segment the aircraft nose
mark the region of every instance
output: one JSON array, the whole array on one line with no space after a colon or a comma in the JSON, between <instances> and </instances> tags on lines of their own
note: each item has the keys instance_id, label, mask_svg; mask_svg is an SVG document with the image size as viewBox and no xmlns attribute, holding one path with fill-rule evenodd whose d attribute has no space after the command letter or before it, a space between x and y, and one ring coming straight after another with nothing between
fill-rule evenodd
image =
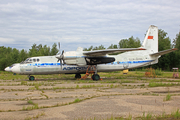
<instances>
[{"instance_id":1,"label":"aircraft nose","mask_svg":"<svg viewBox=\"0 0 180 120\"><path fill-rule=\"evenodd\" d=\"M11 72L11 69L8 67L7 67L3 70L10 72Z\"/></svg>"},{"instance_id":2,"label":"aircraft nose","mask_svg":"<svg viewBox=\"0 0 180 120\"><path fill-rule=\"evenodd\" d=\"M17 65L13 66L12 71L14 73L20 73L20 68L18 63Z\"/></svg>"}]
</instances>

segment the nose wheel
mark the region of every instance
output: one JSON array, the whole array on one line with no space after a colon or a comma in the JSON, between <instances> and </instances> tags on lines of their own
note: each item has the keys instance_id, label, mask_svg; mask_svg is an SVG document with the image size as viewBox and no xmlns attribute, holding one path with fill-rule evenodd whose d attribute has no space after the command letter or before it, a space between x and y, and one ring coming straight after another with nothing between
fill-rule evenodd
<instances>
[{"instance_id":1,"label":"nose wheel","mask_svg":"<svg viewBox=\"0 0 180 120\"><path fill-rule=\"evenodd\" d=\"M30 81L34 81L35 79L35 77L33 76L28 76Z\"/></svg>"}]
</instances>

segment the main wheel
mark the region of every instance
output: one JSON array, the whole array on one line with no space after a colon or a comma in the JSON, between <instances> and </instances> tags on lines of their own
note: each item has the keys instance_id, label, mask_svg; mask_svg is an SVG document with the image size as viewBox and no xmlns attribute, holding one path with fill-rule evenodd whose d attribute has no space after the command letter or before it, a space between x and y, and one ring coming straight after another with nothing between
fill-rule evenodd
<instances>
[{"instance_id":1,"label":"main wheel","mask_svg":"<svg viewBox=\"0 0 180 120\"><path fill-rule=\"evenodd\" d=\"M35 79L35 77L33 76L29 76L29 80L32 81L36 80Z\"/></svg>"},{"instance_id":2,"label":"main wheel","mask_svg":"<svg viewBox=\"0 0 180 120\"><path fill-rule=\"evenodd\" d=\"M81 78L81 74L76 74L75 77L77 79Z\"/></svg>"},{"instance_id":3,"label":"main wheel","mask_svg":"<svg viewBox=\"0 0 180 120\"><path fill-rule=\"evenodd\" d=\"M100 80L100 76L98 74L94 74L92 77L93 80L96 81Z\"/></svg>"}]
</instances>

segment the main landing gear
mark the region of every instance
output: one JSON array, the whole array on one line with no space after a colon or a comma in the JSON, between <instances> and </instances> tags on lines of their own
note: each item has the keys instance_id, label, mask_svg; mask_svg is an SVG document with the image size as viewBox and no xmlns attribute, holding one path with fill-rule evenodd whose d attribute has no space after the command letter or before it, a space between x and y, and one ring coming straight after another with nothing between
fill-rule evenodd
<instances>
[{"instance_id":1,"label":"main landing gear","mask_svg":"<svg viewBox=\"0 0 180 120\"><path fill-rule=\"evenodd\" d=\"M101 80L103 80L99 78L101 77L97 74L97 71L96 66L92 65L89 65L86 71L86 74L82 77L80 78L82 79L86 79L91 73L91 79L95 81ZM76 75L77 75L77 74L76 73Z\"/></svg>"},{"instance_id":2,"label":"main landing gear","mask_svg":"<svg viewBox=\"0 0 180 120\"><path fill-rule=\"evenodd\" d=\"M76 79L80 79L81 78L81 74L76 74L75 77Z\"/></svg>"},{"instance_id":3,"label":"main landing gear","mask_svg":"<svg viewBox=\"0 0 180 120\"><path fill-rule=\"evenodd\" d=\"M30 81L34 81L35 79L35 77L33 76L29 76L31 75L28 76Z\"/></svg>"}]
</instances>

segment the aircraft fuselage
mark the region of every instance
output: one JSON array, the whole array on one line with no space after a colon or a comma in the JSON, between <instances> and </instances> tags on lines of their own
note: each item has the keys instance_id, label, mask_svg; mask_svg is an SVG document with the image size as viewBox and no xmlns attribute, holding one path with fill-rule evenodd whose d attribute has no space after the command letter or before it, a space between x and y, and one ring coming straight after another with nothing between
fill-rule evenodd
<instances>
[{"instance_id":1,"label":"aircraft fuselage","mask_svg":"<svg viewBox=\"0 0 180 120\"><path fill-rule=\"evenodd\" d=\"M82 66L72 65L68 65L64 64L61 68L60 62L57 62L57 58L54 56L39 56L41 57L37 57L27 58L30 60L27 60L22 63L16 64L14 67L13 66L11 71L15 73L27 75L47 74L70 74L85 73L87 69L88 65ZM144 53L148 53L145 51L134 51L130 52L126 52L118 55L108 55L105 57L110 58L115 58L115 61L110 63L102 64L98 64L97 67L97 71L100 72L104 72L117 71L126 69L130 69L145 66L151 64L155 64L154 61L158 58L153 58L146 54ZM82 56L80 57L85 59L86 56ZM78 55L76 58L80 58Z\"/></svg>"}]
</instances>

